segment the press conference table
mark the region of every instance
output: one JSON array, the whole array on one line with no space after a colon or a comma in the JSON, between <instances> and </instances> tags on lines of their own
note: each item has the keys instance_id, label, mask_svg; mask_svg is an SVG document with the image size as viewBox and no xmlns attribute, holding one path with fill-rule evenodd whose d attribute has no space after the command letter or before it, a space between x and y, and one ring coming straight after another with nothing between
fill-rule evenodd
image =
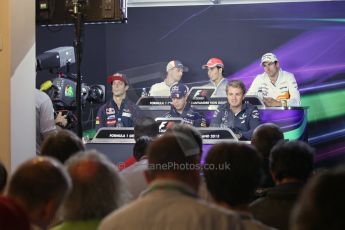
<instances>
[{"instance_id":1,"label":"press conference table","mask_svg":"<svg viewBox=\"0 0 345 230\"><path fill-rule=\"evenodd\" d=\"M288 140L302 140L307 141L308 137L307 121L307 117L308 107L269 107L257 106L260 114L260 123L273 123L277 125L281 128L284 133L284 138ZM170 107L162 106L154 109L142 109L144 115L152 117L159 117L167 113ZM206 119L208 124L211 122L213 114L217 106L194 106L198 112L204 115Z\"/></svg>"},{"instance_id":2,"label":"press conference table","mask_svg":"<svg viewBox=\"0 0 345 230\"><path fill-rule=\"evenodd\" d=\"M308 107L265 107L259 98L250 96L252 97L245 97L244 101L256 105L259 110L261 123L274 123L280 127L284 133L284 138L287 140L302 140L307 141L308 135L307 115ZM124 128L125 130L120 135L111 131L115 128L105 129L99 137L87 142L86 145L87 149L96 149L108 156L113 162L117 163L122 162L132 156L132 151L134 143L133 134L131 134L134 128ZM141 108L143 115L155 118L160 117L170 110L171 99L168 97L143 97L138 100L137 105ZM209 125L211 121L214 113L218 106L225 103L227 99L225 98L203 98L200 100L193 100L194 97L189 96L191 101L191 106L197 111L204 115ZM206 134L204 134L205 149L220 141L238 141L236 138L232 137L228 139L226 137L220 140L207 138ZM210 130L220 130L220 128L207 128ZM209 135L215 136L214 133Z\"/></svg>"},{"instance_id":3,"label":"press conference table","mask_svg":"<svg viewBox=\"0 0 345 230\"><path fill-rule=\"evenodd\" d=\"M86 149L95 149L106 155L111 161L117 164L124 161L132 156L132 152L135 141L134 140L134 128L116 128L106 127L98 130L95 136L92 140L86 142ZM216 143L224 141L238 141L235 135L230 129L226 128L198 128L203 138L204 147L208 149L211 146Z\"/></svg>"},{"instance_id":4,"label":"press conference table","mask_svg":"<svg viewBox=\"0 0 345 230\"><path fill-rule=\"evenodd\" d=\"M298 139L307 141L307 113L308 107L265 107L263 101L256 96L246 96L244 99L244 103L249 103L258 107L260 114L261 123L266 123L271 122L277 125L283 130L285 139L292 140ZM208 124L211 122L214 111L221 105L227 102L227 97L200 97L200 91L213 89L210 87L191 87L188 97L188 100L193 108L205 116ZM142 110L144 115L155 118L162 116L170 110L171 100L169 97L154 97L147 96L139 98L137 104Z\"/></svg>"},{"instance_id":5,"label":"press conference table","mask_svg":"<svg viewBox=\"0 0 345 230\"><path fill-rule=\"evenodd\" d=\"M287 140L302 140L307 141L308 136L307 117L307 113L308 107L271 107L269 108L259 107L261 123L265 123L269 122L277 124L284 132L284 138ZM86 149L96 149L105 154L112 162L117 163L122 162L131 157L134 144L133 136L130 138L117 138L117 140L105 138L101 139L94 139L86 143ZM204 138L205 149L209 149L211 145L221 141L239 141L235 138L226 139L216 139ZM158 117L168 111L164 108L159 110L149 110L149 112L143 110L144 114L149 116ZM199 111L205 115L208 120L212 119L213 112L215 111L208 108L199 108ZM109 133L108 135L116 136L116 135ZM133 128L126 128L129 130L133 130ZM217 129L221 128L212 128ZM128 134L129 137L131 134Z\"/></svg>"}]
</instances>

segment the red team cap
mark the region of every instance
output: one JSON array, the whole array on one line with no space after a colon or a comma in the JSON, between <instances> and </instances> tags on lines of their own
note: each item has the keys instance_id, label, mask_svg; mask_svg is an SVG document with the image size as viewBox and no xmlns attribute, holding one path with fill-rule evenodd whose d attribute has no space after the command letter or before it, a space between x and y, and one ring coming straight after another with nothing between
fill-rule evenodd
<instances>
[{"instance_id":1,"label":"red team cap","mask_svg":"<svg viewBox=\"0 0 345 230\"><path fill-rule=\"evenodd\" d=\"M109 84L113 84L111 83L115 80L119 80L125 83L125 85L128 85L128 82L125 77L124 74L118 73L116 73L107 77L107 81Z\"/></svg>"},{"instance_id":2,"label":"red team cap","mask_svg":"<svg viewBox=\"0 0 345 230\"><path fill-rule=\"evenodd\" d=\"M224 68L224 64L222 60L218 58L212 58L208 60L207 64L203 65L202 67L203 69L217 67L215 66L219 67Z\"/></svg>"}]
</instances>

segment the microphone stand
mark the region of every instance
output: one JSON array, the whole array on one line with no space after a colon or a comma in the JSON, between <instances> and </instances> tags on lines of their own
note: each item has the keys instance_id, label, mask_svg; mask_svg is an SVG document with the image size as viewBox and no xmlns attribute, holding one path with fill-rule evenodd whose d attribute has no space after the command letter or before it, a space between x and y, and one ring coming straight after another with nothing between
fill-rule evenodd
<instances>
[{"instance_id":1,"label":"microphone stand","mask_svg":"<svg viewBox=\"0 0 345 230\"><path fill-rule=\"evenodd\" d=\"M81 42L82 26L82 22L83 14L81 11L82 3L79 3L83 1L76 0L73 0L73 10L72 15L74 19L75 29L75 35L74 44L75 50L77 71L76 88L76 94L77 116L77 134L81 139L83 135L82 118L82 113L81 92L81 81L82 83L81 76Z\"/></svg>"}]
</instances>

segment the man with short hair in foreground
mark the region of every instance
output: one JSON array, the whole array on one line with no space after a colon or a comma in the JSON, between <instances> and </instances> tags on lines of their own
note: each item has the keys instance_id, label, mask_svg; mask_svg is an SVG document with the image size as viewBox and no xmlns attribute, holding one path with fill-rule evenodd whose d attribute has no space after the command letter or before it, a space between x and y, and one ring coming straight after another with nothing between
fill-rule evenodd
<instances>
[{"instance_id":1,"label":"man with short hair in foreground","mask_svg":"<svg viewBox=\"0 0 345 230\"><path fill-rule=\"evenodd\" d=\"M31 225L32 229L46 229L55 216L55 214L71 188L71 180L69 176L61 163L54 159L49 157L36 157L25 162L19 166L12 176L9 183L7 197L1 198L2 199L6 199L20 210L23 214L24 219L25 214ZM5 228L4 226L0 226L3 229L14 229L12 228ZM0 201L0 206L2 205Z\"/></svg>"},{"instance_id":2,"label":"man with short hair in foreground","mask_svg":"<svg viewBox=\"0 0 345 230\"><path fill-rule=\"evenodd\" d=\"M226 229L241 229L241 223L237 215L232 212L208 204L198 198L196 192L198 188L200 180L200 169L199 165L201 150L194 138L182 133L176 132L176 134L169 132L156 140L150 145L147 153L149 164L146 176L149 183L148 189L144 191L138 199L120 210L114 212L104 219L100 226L99 230L118 229L177 229L181 230Z\"/></svg>"},{"instance_id":3,"label":"man with short hair in foreground","mask_svg":"<svg viewBox=\"0 0 345 230\"><path fill-rule=\"evenodd\" d=\"M96 230L102 218L103 218L114 210L118 208L126 202L126 197L127 193L123 183L115 165L110 162L105 156L95 150L90 150L85 152L81 152L71 157L65 164L73 183L73 187L62 206L62 214L63 222L59 225L51 229L54 230L76 230L80 229L85 230Z\"/></svg>"}]
</instances>

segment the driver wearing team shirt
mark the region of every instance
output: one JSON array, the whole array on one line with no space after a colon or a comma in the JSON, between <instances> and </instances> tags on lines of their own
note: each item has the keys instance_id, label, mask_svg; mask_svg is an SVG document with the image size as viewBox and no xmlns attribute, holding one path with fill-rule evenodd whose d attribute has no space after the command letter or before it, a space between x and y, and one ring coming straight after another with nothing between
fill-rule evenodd
<instances>
[{"instance_id":1,"label":"driver wearing team shirt","mask_svg":"<svg viewBox=\"0 0 345 230\"><path fill-rule=\"evenodd\" d=\"M243 82L238 80L233 80L228 82L226 87L227 101L226 103L219 106L215 112L210 127L216 127L227 128L231 129L239 140L250 140L253 132L256 127L260 124L260 115L258 110L256 106L244 102L244 98L246 90L245 86Z\"/></svg>"},{"instance_id":2,"label":"driver wearing team shirt","mask_svg":"<svg viewBox=\"0 0 345 230\"><path fill-rule=\"evenodd\" d=\"M188 71L188 68L182 64L182 62L178 60L172 60L167 64L166 69L166 77L163 82L157 83L151 86L149 93L150 96L170 96L170 88L174 85L178 84L181 79L183 75L183 73Z\"/></svg>"},{"instance_id":3,"label":"driver wearing team shirt","mask_svg":"<svg viewBox=\"0 0 345 230\"><path fill-rule=\"evenodd\" d=\"M134 127L137 121L141 116L141 112L140 108L126 97L126 93L129 87L128 82L124 75L120 73L116 73L107 77L107 82L111 85L113 97L109 100L99 108L96 118L96 131L102 127L119 127L117 128L126 127Z\"/></svg>"},{"instance_id":4,"label":"driver wearing team shirt","mask_svg":"<svg viewBox=\"0 0 345 230\"><path fill-rule=\"evenodd\" d=\"M272 53L267 53L262 56L261 60L261 64L264 68L264 72L256 77L252 83L246 95L255 95L262 99L265 105L269 107L286 106L300 106L300 95L295 77L292 73L285 71L281 69L280 64L277 57Z\"/></svg>"},{"instance_id":5,"label":"driver wearing team shirt","mask_svg":"<svg viewBox=\"0 0 345 230\"><path fill-rule=\"evenodd\" d=\"M193 109L190 104L187 100L187 96L189 90L187 86L184 84L177 84L173 86L172 86L170 90L170 94L172 101L171 110L166 114L162 117L170 118L171 117L179 117L183 119L183 122L191 125L195 127L206 127L206 121L204 117Z\"/></svg>"}]
</instances>

